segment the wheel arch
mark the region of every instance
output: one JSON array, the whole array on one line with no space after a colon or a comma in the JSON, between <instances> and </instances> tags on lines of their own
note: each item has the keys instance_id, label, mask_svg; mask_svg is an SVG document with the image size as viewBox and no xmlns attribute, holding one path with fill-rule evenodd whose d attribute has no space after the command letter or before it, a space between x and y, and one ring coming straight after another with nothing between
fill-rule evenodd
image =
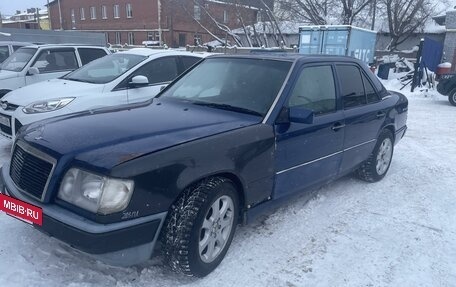
<instances>
[{"instance_id":1,"label":"wheel arch","mask_svg":"<svg viewBox=\"0 0 456 287\"><path fill-rule=\"evenodd\" d=\"M397 142L396 141L396 130L394 125L392 124L388 124L390 125L386 125L380 132L377 137L378 138L382 132L384 130L388 130L392 133L393 139L393 143Z\"/></svg>"},{"instance_id":2,"label":"wheel arch","mask_svg":"<svg viewBox=\"0 0 456 287\"><path fill-rule=\"evenodd\" d=\"M233 172L225 171L219 171L221 172L217 172L202 176L188 184L182 189L176 199L177 201L179 198L186 189L192 186L194 186L201 182L210 178L218 177L225 178L233 182L234 185L238 195L239 205L240 206L239 211L241 214L244 210L246 202L245 191L245 187L243 182L240 177Z\"/></svg>"}]
</instances>

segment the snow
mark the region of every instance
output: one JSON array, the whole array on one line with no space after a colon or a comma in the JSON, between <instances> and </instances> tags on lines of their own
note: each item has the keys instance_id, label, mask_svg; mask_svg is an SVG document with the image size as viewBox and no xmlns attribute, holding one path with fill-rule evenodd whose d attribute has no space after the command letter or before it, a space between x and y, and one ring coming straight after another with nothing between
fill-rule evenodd
<instances>
[{"instance_id":1,"label":"snow","mask_svg":"<svg viewBox=\"0 0 456 287\"><path fill-rule=\"evenodd\" d=\"M346 177L319 189L315 198L307 202L303 196L294 199L267 217L247 226L239 227L226 258L216 270L204 279L195 279L176 275L161 266L161 258L156 258L141 266L126 268L111 267L90 258L41 233L24 223L0 212L0 286L191 286L456 286L456 215L454 211L456 178L456 139L454 131L456 124L456 108L449 104L447 98L439 95L434 91L414 93L403 91L409 97L409 129L405 137L396 147L392 165L388 175L379 183L369 184L350 177ZM10 152L10 144L5 140L0 140L0 157L2 162L6 161ZM395 79L384 82L389 89L396 89L400 87Z\"/></svg>"}]
</instances>

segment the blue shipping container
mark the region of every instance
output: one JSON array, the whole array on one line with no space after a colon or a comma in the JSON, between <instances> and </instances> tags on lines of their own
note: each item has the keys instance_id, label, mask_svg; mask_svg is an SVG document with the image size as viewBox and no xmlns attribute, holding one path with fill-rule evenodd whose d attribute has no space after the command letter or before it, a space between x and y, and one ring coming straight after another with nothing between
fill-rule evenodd
<instances>
[{"instance_id":1,"label":"blue shipping container","mask_svg":"<svg viewBox=\"0 0 456 287\"><path fill-rule=\"evenodd\" d=\"M317 54L340 55L352 56L361 60L368 64L373 63L375 50L376 38L376 32L346 25L336 25L334 26L308 26L300 27L299 53L304 54Z\"/></svg>"}]
</instances>

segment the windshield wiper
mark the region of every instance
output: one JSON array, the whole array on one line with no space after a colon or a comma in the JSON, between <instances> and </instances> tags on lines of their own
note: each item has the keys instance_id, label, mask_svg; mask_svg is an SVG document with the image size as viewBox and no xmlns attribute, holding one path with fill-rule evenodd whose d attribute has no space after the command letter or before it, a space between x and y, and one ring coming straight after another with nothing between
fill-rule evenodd
<instances>
[{"instance_id":1,"label":"windshield wiper","mask_svg":"<svg viewBox=\"0 0 456 287\"><path fill-rule=\"evenodd\" d=\"M72 81L81 82L90 83L95 84L95 82L86 80L71 78L61 78L63 79Z\"/></svg>"},{"instance_id":2,"label":"windshield wiper","mask_svg":"<svg viewBox=\"0 0 456 287\"><path fill-rule=\"evenodd\" d=\"M258 116L263 116L263 114L259 112L245 108L234 106L226 104L215 103L203 102L193 102L193 104L210 107L226 110L233 111L237 112L250 114Z\"/></svg>"}]
</instances>

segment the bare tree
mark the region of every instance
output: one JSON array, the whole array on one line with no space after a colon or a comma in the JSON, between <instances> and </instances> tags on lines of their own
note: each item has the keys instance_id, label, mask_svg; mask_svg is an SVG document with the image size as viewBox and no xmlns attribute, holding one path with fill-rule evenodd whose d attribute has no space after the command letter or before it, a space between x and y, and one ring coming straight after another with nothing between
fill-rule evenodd
<instances>
[{"instance_id":1,"label":"bare tree","mask_svg":"<svg viewBox=\"0 0 456 287\"><path fill-rule=\"evenodd\" d=\"M278 10L276 13L282 13L282 19L290 19L301 22L306 22L310 24L319 25L326 25L327 21L328 11L334 8L337 0L277 0Z\"/></svg>"},{"instance_id":2,"label":"bare tree","mask_svg":"<svg viewBox=\"0 0 456 287\"><path fill-rule=\"evenodd\" d=\"M434 13L435 5L432 0L382 0L384 5L385 5L389 31L391 37L391 41L387 48L389 50L395 50L399 45L405 41L415 32L420 28L424 26L430 15Z\"/></svg>"},{"instance_id":3,"label":"bare tree","mask_svg":"<svg viewBox=\"0 0 456 287\"><path fill-rule=\"evenodd\" d=\"M342 6L342 24L347 25L351 25L356 17L367 7L375 0L338 0L341 2Z\"/></svg>"}]
</instances>

